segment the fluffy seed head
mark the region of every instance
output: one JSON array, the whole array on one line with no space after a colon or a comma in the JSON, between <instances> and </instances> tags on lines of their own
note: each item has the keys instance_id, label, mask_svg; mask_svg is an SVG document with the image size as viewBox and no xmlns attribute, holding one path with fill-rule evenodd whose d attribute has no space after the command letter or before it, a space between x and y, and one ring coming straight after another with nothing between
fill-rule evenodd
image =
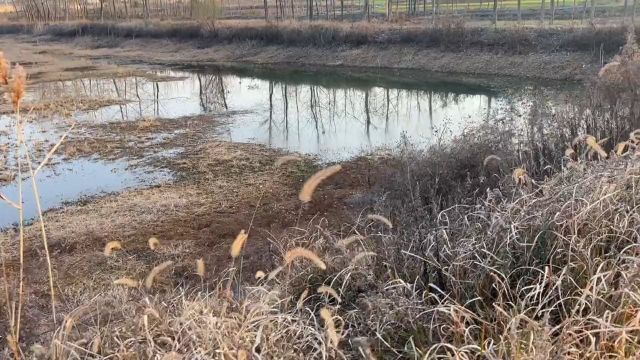
<instances>
[{"instance_id":1,"label":"fluffy seed head","mask_svg":"<svg viewBox=\"0 0 640 360\"><path fill-rule=\"evenodd\" d=\"M298 299L296 308L299 310L300 310L303 308L304 302L308 294L309 290L307 287L302 293Z\"/></svg>"},{"instance_id":2,"label":"fluffy seed head","mask_svg":"<svg viewBox=\"0 0 640 360\"><path fill-rule=\"evenodd\" d=\"M362 235L356 234L340 240L338 241L337 245L341 247L346 247L353 243L353 242L360 241L361 241L365 239Z\"/></svg>"},{"instance_id":3,"label":"fluffy seed head","mask_svg":"<svg viewBox=\"0 0 640 360\"><path fill-rule=\"evenodd\" d=\"M255 273L255 279L259 280L265 277L266 275L263 271L259 270Z\"/></svg>"},{"instance_id":4,"label":"fluffy seed head","mask_svg":"<svg viewBox=\"0 0 640 360\"><path fill-rule=\"evenodd\" d=\"M11 76L9 95L13 108L14 112L18 110L20 106L20 103L24 97L26 80L26 73L23 67L19 64L14 67Z\"/></svg>"},{"instance_id":5,"label":"fluffy seed head","mask_svg":"<svg viewBox=\"0 0 640 360\"><path fill-rule=\"evenodd\" d=\"M158 239L155 237L150 237L148 241L148 245L151 250L156 250L160 244Z\"/></svg>"},{"instance_id":6,"label":"fluffy seed head","mask_svg":"<svg viewBox=\"0 0 640 360\"><path fill-rule=\"evenodd\" d=\"M169 267L173 264L173 261L166 261L153 268L145 280L145 288L150 289L153 285L154 280L157 275L164 270Z\"/></svg>"},{"instance_id":7,"label":"fluffy seed head","mask_svg":"<svg viewBox=\"0 0 640 360\"><path fill-rule=\"evenodd\" d=\"M272 280L284 269L283 266L280 266L270 272L267 277L267 280L270 281Z\"/></svg>"},{"instance_id":8,"label":"fluffy seed head","mask_svg":"<svg viewBox=\"0 0 640 360\"><path fill-rule=\"evenodd\" d=\"M566 149L564 153L566 157L572 161L576 161L577 159L577 154L573 148L570 147Z\"/></svg>"},{"instance_id":9,"label":"fluffy seed head","mask_svg":"<svg viewBox=\"0 0 640 360\"><path fill-rule=\"evenodd\" d=\"M205 264L203 259L201 258L196 260L196 273L202 278L204 278L205 274Z\"/></svg>"},{"instance_id":10,"label":"fluffy seed head","mask_svg":"<svg viewBox=\"0 0 640 360\"><path fill-rule=\"evenodd\" d=\"M375 221L382 223L388 227L390 229L394 228L393 227L393 225L390 220L385 217L381 215L375 214L369 214L368 216L367 214L367 219Z\"/></svg>"},{"instance_id":11,"label":"fluffy seed head","mask_svg":"<svg viewBox=\"0 0 640 360\"><path fill-rule=\"evenodd\" d=\"M486 167L490 165L497 166L502 160L501 158L495 155L490 155L486 157L483 162L483 166Z\"/></svg>"},{"instance_id":12,"label":"fluffy seed head","mask_svg":"<svg viewBox=\"0 0 640 360\"><path fill-rule=\"evenodd\" d=\"M629 141L624 141L617 144L614 149L616 155L621 156L628 152L629 146L630 145Z\"/></svg>"},{"instance_id":13,"label":"fluffy seed head","mask_svg":"<svg viewBox=\"0 0 640 360\"><path fill-rule=\"evenodd\" d=\"M138 280L136 280L129 278L125 277L116 280L112 283L115 285L121 285L132 288L136 288L139 287L140 283Z\"/></svg>"},{"instance_id":14,"label":"fluffy seed head","mask_svg":"<svg viewBox=\"0 0 640 360\"><path fill-rule=\"evenodd\" d=\"M588 135L585 140L586 143L590 149L596 152L603 158L607 158L607 154L604 150L601 145L596 139L594 136Z\"/></svg>"},{"instance_id":15,"label":"fluffy seed head","mask_svg":"<svg viewBox=\"0 0 640 360\"><path fill-rule=\"evenodd\" d=\"M323 320L325 325L325 330L328 338L333 347L337 347L340 340L336 330L332 315L330 311L327 307L323 307L320 311L320 316Z\"/></svg>"},{"instance_id":16,"label":"fluffy seed head","mask_svg":"<svg viewBox=\"0 0 640 360\"><path fill-rule=\"evenodd\" d=\"M5 58L3 53L1 51L0 54L0 84L4 85L8 85L9 83L9 76L10 66L9 61Z\"/></svg>"},{"instance_id":17,"label":"fluffy seed head","mask_svg":"<svg viewBox=\"0 0 640 360\"><path fill-rule=\"evenodd\" d=\"M302 158L298 156L294 155L287 155L285 156L280 157L275 161L274 165L275 167L279 167L289 162L302 160Z\"/></svg>"},{"instance_id":18,"label":"fluffy seed head","mask_svg":"<svg viewBox=\"0 0 640 360\"><path fill-rule=\"evenodd\" d=\"M290 265L295 259L300 257L309 260L315 264L319 269L326 270L326 264L313 252L304 248L298 247L288 251L285 255L284 259L286 265Z\"/></svg>"},{"instance_id":19,"label":"fluffy seed head","mask_svg":"<svg viewBox=\"0 0 640 360\"><path fill-rule=\"evenodd\" d=\"M527 172L523 167L519 167L513 170L512 177L513 179L516 184L521 186L526 185L529 181L529 177Z\"/></svg>"},{"instance_id":20,"label":"fluffy seed head","mask_svg":"<svg viewBox=\"0 0 640 360\"><path fill-rule=\"evenodd\" d=\"M321 294L330 295L335 298L338 303L342 302L341 301L341 299L337 292L332 288L328 286L324 285L322 285L317 289L317 293Z\"/></svg>"},{"instance_id":21,"label":"fluffy seed head","mask_svg":"<svg viewBox=\"0 0 640 360\"><path fill-rule=\"evenodd\" d=\"M113 251L122 249L122 245L120 241L109 241L105 246L104 250L104 254L105 256L109 256L112 255Z\"/></svg>"},{"instance_id":22,"label":"fluffy seed head","mask_svg":"<svg viewBox=\"0 0 640 360\"><path fill-rule=\"evenodd\" d=\"M304 203L310 202L313 194L317 186L324 180L340 171L342 169L341 165L334 165L321 170L317 172L312 176L305 182L301 191L300 190L299 199Z\"/></svg>"},{"instance_id":23,"label":"fluffy seed head","mask_svg":"<svg viewBox=\"0 0 640 360\"><path fill-rule=\"evenodd\" d=\"M374 252L369 251L365 251L365 252L358 253L351 261L350 263L351 265L355 265L361 260L367 257L375 256L378 255Z\"/></svg>"},{"instance_id":24,"label":"fluffy seed head","mask_svg":"<svg viewBox=\"0 0 640 360\"><path fill-rule=\"evenodd\" d=\"M244 231L246 230L241 230L240 232L235 239L231 247L230 252L231 255L234 259L239 256L244 245L248 237L248 234Z\"/></svg>"}]
</instances>

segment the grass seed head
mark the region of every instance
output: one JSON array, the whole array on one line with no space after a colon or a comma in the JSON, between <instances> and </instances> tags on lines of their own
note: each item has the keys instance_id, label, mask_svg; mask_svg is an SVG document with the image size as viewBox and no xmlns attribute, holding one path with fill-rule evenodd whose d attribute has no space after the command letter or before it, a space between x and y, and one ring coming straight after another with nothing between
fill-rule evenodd
<instances>
[{"instance_id":1,"label":"grass seed head","mask_svg":"<svg viewBox=\"0 0 640 360\"><path fill-rule=\"evenodd\" d=\"M236 237L231 247L230 252L231 255L234 259L239 256L246 241L248 237L248 234L244 231L246 230L241 230L239 234Z\"/></svg>"},{"instance_id":2,"label":"grass seed head","mask_svg":"<svg viewBox=\"0 0 640 360\"><path fill-rule=\"evenodd\" d=\"M571 147L569 147L565 150L564 154L569 160L573 161L577 161L577 154L575 150Z\"/></svg>"},{"instance_id":3,"label":"grass seed head","mask_svg":"<svg viewBox=\"0 0 640 360\"><path fill-rule=\"evenodd\" d=\"M497 166L502 160L501 158L496 155L489 155L484 159L483 164L484 167L493 166Z\"/></svg>"},{"instance_id":4,"label":"grass seed head","mask_svg":"<svg viewBox=\"0 0 640 360\"><path fill-rule=\"evenodd\" d=\"M298 156L294 155L287 155L285 156L280 157L275 161L274 165L275 167L279 167L289 162L302 160L302 158Z\"/></svg>"},{"instance_id":5,"label":"grass seed head","mask_svg":"<svg viewBox=\"0 0 640 360\"><path fill-rule=\"evenodd\" d=\"M330 310L326 307L323 307L320 311L320 316L323 320L325 325L325 330L329 341L333 347L337 348L340 340L336 330L335 324Z\"/></svg>"},{"instance_id":6,"label":"grass seed head","mask_svg":"<svg viewBox=\"0 0 640 360\"><path fill-rule=\"evenodd\" d=\"M345 248L357 241L361 241L365 239L365 237L361 235L357 234L355 234L343 239L339 240L337 244L339 247L343 247Z\"/></svg>"},{"instance_id":7,"label":"grass seed head","mask_svg":"<svg viewBox=\"0 0 640 360\"><path fill-rule=\"evenodd\" d=\"M148 241L148 245L151 250L156 250L159 246L160 245L159 240L155 237L150 237Z\"/></svg>"},{"instance_id":8,"label":"grass seed head","mask_svg":"<svg viewBox=\"0 0 640 360\"><path fill-rule=\"evenodd\" d=\"M270 281L274 279L284 268L283 266L280 266L270 272L267 277L267 280Z\"/></svg>"},{"instance_id":9,"label":"grass seed head","mask_svg":"<svg viewBox=\"0 0 640 360\"><path fill-rule=\"evenodd\" d=\"M366 252L362 252L358 253L355 257L354 256L350 263L353 267L355 265L361 260L368 257L376 256L377 254L374 252L368 251L364 251Z\"/></svg>"},{"instance_id":10,"label":"grass seed head","mask_svg":"<svg viewBox=\"0 0 640 360\"><path fill-rule=\"evenodd\" d=\"M138 280L136 280L129 278L125 277L116 280L112 283L115 285L121 285L132 288L136 288L139 287L140 283Z\"/></svg>"},{"instance_id":11,"label":"grass seed head","mask_svg":"<svg viewBox=\"0 0 640 360\"><path fill-rule=\"evenodd\" d=\"M589 148L597 153L602 158L607 158L607 154L602 147L600 143L601 142L598 142L594 136L589 135L585 138L585 142ZM602 139L606 141L608 139Z\"/></svg>"},{"instance_id":12,"label":"grass seed head","mask_svg":"<svg viewBox=\"0 0 640 360\"><path fill-rule=\"evenodd\" d=\"M259 280L264 278L266 275L263 271L259 270L255 273L255 279Z\"/></svg>"},{"instance_id":13,"label":"grass seed head","mask_svg":"<svg viewBox=\"0 0 640 360\"><path fill-rule=\"evenodd\" d=\"M304 248L298 247L288 251L285 255L284 259L286 265L290 265L296 258L304 258L311 261L315 265L322 270L326 270L326 265L319 256L318 256L313 252Z\"/></svg>"},{"instance_id":14,"label":"grass seed head","mask_svg":"<svg viewBox=\"0 0 640 360\"><path fill-rule=\"evenodd\" d=\"M104 251L104 255L107 256L111 256L113 252L113 251L122 249L122 245L120 241L109 241L105 246Z\"/></svg>"},{"instance_id":15,"label":"grass seed head","mask_svg":"<svg viewBox=\"0 0 640 360\"><path fill-rule=\"evenodd\" d=\"M321 170L317 172L313 175L305 182L301 191L300 190L299 198L304 204L311 201L313 194L317 186L324 180L340 171L342 169L341 165L334 165Z\"/></svg>"},{"instance_id":16,"label":"grass seed head","mask_svg":"<svg viewBox=\"0 0 640 360\"><path fill-rule=\"evenodd\" d=\"M630 145L629 141L624 141L619 143L615 146L614 150L617 156L622 156L626 153L627 153L630 146L628 145Z\"/></svg>"},{"instance_id":17,"label":"grass seed head","mask_svg":"<svg viewBox=\"0 0 640 360\"><path fill-rule=\"evenodd\" d=\"M10 65L8 60L4 57L4 53L0 51L0 84L4 85L8 85L9 83L9 79Z\"/></svg>"},{"instance_id":18,"label":"grass seed head","mask_svg":"<svg viewBox=\"0 0 640 360\"><path fill-rule=\"evenodd\" d=\"M166 261L153 268L145 280L145 287L150 290L153 285L155 277L161 272L168 268L169 267L173 264L173 261Z\"/></svg>"},{"instance_id":19,"label":"grass seed head","mask_svg":"<svg viewBox=\"0 0 640 360\"><path fill-rule=\"evenodd\" d=\"M201 258L196 260L196 273L202 278L204 278L205 274L205 263L203 259Z\"/></svg>"},{"instance_id":20,"label":"grass seed head","mask_svg":"<svg viewBox=\"0 0 640 360\"><path fill-rule=\"evenodd\" d=\"M394 228L393 227L393 225L391 221L387 218L381 215L375 214L369 214L368 216L367 214L367 219L379 222L385 225L390 229Z\"/></svg>"},{"instance_id":21,"label":"grass seed head","mask_svg":"<svg viewBox=\"0 0 640 360\"><path fill-rule=\"evenodd\" d=\"M12 104L14 112L18 110L21 102L24 96L26 83L26 73L24 69L21 65L17 64L14 68L11 75L10 88L9 94L10 100Z\"/></svg>"},{"instance_id":22,"label":"grass seed head","mask_svg":"<svg viewBox=\"0 0 640 360\"><path fill-rule=\"evenodd\" d=\"M524 168L520 167L519 167L513 170L512 177L515 183L520 186L523 186L529 183L529 177L527 172Z\"/></svg>"},{"instance_id":23,"label":"grass seed head","mask_svg":"<svg viewBox=\"0 0 640 360\"><path fill-rule=\"evenodd\" d=\"M304 305L304 301L305 301L309 292L309 290L307 287L301 294L297 302L296 308L299 310L301 310L302 309Z\"/></svg>"},{"instance_id":24,"label":"grass seed head","mask_svg":"<svg viewBox=\"0 0 640 360\"><path fill-rule=\"evenodd\" d=\"M338 303L342 302L341 301L341 299L337 292L332 288L328 286L324 285L322 285L317 289L317 293L326 295L330 295L335 298Z\"/></svg>"}]
</instances>

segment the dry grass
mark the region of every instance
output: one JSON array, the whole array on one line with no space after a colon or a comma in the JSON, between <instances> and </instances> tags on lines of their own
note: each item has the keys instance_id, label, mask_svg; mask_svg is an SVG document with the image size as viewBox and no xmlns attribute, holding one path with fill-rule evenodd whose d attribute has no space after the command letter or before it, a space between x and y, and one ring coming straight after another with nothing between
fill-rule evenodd
<instances>
[{"instance_id":1,"label":"dry grass","mask_svg":"<svg viewBox=\"0 0 640 360\"><path fill-rule=\"evenodd\" d=\"M452 20L433 24L407 26L381 23L292 22L270 23L259 21L222 21L211 27L204 23L188 21L178 22L162 21L132 21L127 23L97 22L74 22L35 26L28 24L7 24L0 26L0 33L26 33L67 37L88 36L125 39L142 38L187 40L196 40L207 44L243 42L254 42L270 45L330 47L345 46L381 46L399 44L409 45L425 48L439 48L456 51L471 49L517 53L567 51L586 52L595 52L601 49L608 54L615 54L625 42L626 27L534 28L498 28L466 26L463 22Z\"/></svg>"}]
</instances>

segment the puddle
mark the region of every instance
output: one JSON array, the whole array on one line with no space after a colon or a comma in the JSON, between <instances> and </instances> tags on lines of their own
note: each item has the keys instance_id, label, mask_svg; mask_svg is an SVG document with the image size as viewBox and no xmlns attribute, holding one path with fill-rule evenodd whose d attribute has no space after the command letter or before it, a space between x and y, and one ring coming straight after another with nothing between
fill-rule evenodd
<instances>
[{"instance_id":1,"label":"puddle","mask_svg":"<svg viewBox=\"0 0 640 360\"><path fill-rule=\"evenodd\" d=\"M264 72L256 71L232 72L220 69L200 70L196 71L159 71L155 75L163 81L156 81L140 77L109 79L83 79L49 84L41 90L44 97L62 91L72 91L83 96L103 98L123 98L129 100L127 104L109 106L93 111L75 114L79 120L97 122L130 121L145 118L175 118L202 114L230 118L223 130L223 138L233 142L252 142L314 155L326 160L341 160L371 149L395 145L404 135L416 142L427 145L452 135L462 133L463 129L500 113L525 117L531 105L525 92L542 85L514 81L498 85L497 79L463 81L449 75L431 75L419 74L399 79L392 76L356 77L351 78L337 74L298 72Z\"/></svg>"},{"instance_id":2,"label":"puddle","mask_svg":"<svg viewBox=\"0 0 640 360\"><path fill-rule=\"evenodd\" d=\"M37 185L41 203L44 210L60 207L66 202L75 201L88 197L114 192L119 192L131 188L155 184L165 181L169 181L172 177L168 172L152 171L142 168L128 169L128 163L124 161L103 161L95 159L81 159L79 160L65 161L57 165L43 168L37 176ZM30 178L25 180L23 188L25 219L37 219L37 210ZM18 211L4 202L0 202L0 229L5 228L18 222ZM11 184L0 186L0 192L13 201L18 201L18 189L15 181Z\"/></svg>"}]
</instances>

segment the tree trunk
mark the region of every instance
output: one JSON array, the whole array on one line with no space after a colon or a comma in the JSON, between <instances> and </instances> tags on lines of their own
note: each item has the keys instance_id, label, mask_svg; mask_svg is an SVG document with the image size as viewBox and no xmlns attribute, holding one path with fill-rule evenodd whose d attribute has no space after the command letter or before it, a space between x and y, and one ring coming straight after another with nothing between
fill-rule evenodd
<instances>
[{"instance_id":1,"label":"tree trunk","mask_svg":"<svg viewBox=\"0 0 640 360\"><path fill-rule=\"evenodd\" d=\"M550 0L551 12L551 24L553 25L555 18L555 13L556 1L554 0Z\"/></svg>"},{"instance_id":2,"label":"tree trunk","mask_svg":"<svg viewBox=\"0 0 640 360\"><path fill-rule=\"evenodd\" d=\"M635 24L635 18L636 14L637 2L639 0L634 0L632 8L632 24L636 25Z\"/></svg>"},{"instance_id":3,"label":"tree trunk","mask_svg":"<svg viewBox=\"0 0 640 360\"><path fill-rule=\"evenodd\" d=\"M267 0L264 0L264 13L265 21L268 21L268 4Z\"/></svg>"},{"instance_id":4,"label":"tree trunk","mask_svg":"<svg viewBox=\"0 0 640 360\"><path fill-rule=\"evenodd\" d=\"M518 21L520 24L522 20L521 5L521 0L518 0L517 3L517 15Z\"/></svg>"},{"instance_id":5,"label":"tree trunk","mask_svg":"<svg viewBox=\"0 0 640 360\"><path fill-rule=\"evenodd\" d=\"M387 21L391 21L392 19L392 9L391 4L392 4L391 0L386 0L386 13Z\"/></svg>"},{"instance_id":6,"label":"tree trunk","mask_svg":"<svg viewBox=\"0 0 640 360\"><path fill-rule=\"evenodd\" d=\"M308 0L308 15L309 21L312 21L313 19L313 0Z\"/></svg>"},{"instance_id":7,"label":"tree trunk","mask_svg":"<svg viewBox=\"0 0 640 360\"><path fill-rule=\"evenodd\" d=\"M541 16L540 20L542 25L544 25L545 17L545 0L542 0L541 3Z\"/></svg>"},{"instance_id":8,"label":"tree trunk","mask_svg":"<svg viewBox=\"0 0 640 360\"><path fill-rule=\"evenodd\" d=\"M494 10L493 25L496 26L497 26L498 18L498 0L494 0L494 4L493 6Z\"/></svg>"},{"instance_id":9,"label":"tree trunk","mask_svg":"<svg viewBox=\"0 0 640 360\"><path fill-rule=\"evenodd\" d=\"M432 24L435 24L436 14L436 4L438 0L432 0Z\"/></svg>"},{"instance_id":10,"label":"tree trunk","mask_svg":"<svg viewBox=\"0 0 640 360\"><path fill-rule=\"evenodd\" d=\"M595 0L591 0L590 17L590 21L593 22L595 17Z\"/></svg>"},{"instance_id":11,"label":"tree trunk","mask_svg":"<svg viewBox=\"0 0 640 360\"><path fill-rule=\"evenodd\" d=\"M341 9L340 11L341 17L341 21L344 21L344 0L340 0L340 5Z\"/></svg>"}]
</instances>

